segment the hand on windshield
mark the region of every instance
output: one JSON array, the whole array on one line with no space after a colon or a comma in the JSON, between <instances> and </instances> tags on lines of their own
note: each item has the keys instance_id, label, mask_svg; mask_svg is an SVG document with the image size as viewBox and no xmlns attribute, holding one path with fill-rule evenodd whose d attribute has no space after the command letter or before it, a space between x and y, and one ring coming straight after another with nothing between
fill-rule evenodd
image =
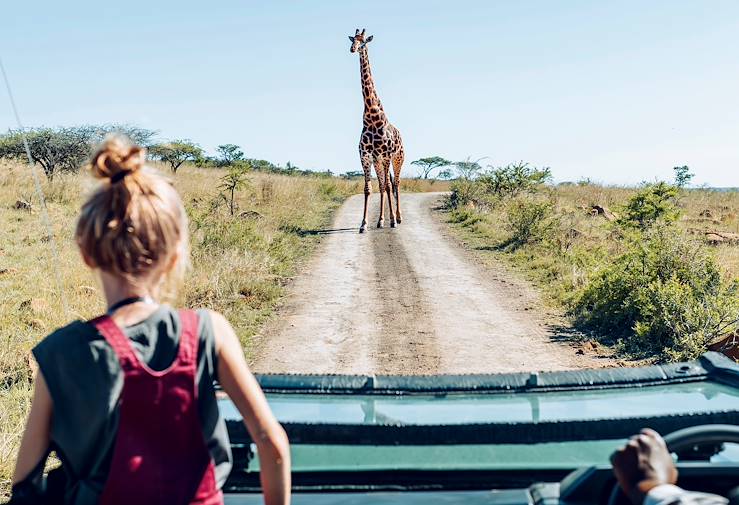
<instances>
[{"instance_id":1,"label":"hand on windshield","mask_svg":"<svg viewBox=\"0 0 739 505\"><path fill-rule=\"evenodd\" d=\"M653 488L662 484L675 484L677 480L677 470L663 438L656 431L649 429L643 429L639 434L632 437L625 446L615 452L611 458L614 472L621 487L635 505L642 505L646 493Z\"/></svg>"}]
</instances>

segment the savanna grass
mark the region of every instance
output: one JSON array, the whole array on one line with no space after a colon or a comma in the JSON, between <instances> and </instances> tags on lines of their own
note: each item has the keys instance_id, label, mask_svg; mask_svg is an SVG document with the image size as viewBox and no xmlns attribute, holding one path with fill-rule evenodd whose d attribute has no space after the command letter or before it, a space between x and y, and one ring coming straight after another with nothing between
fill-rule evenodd
<instances>
[{"instance_id":1,"label":"savanna grass","mask_svg":"<svg viewBox=\"0 0 739 505\"><path fill-rule=\"evenodd\" d=\"M325 227L330 223L332 212L350 195L363 190L359 182L325 177L295 177L250 173L248 186L236 194L236 212L231 216L226 202L217 188L224 171L183 166L174 177L168 173L182 197L191 221L191 269L179 293L178 303L193 307L206 307L222 312L230 320L249 355L251 340L285 293L285 286L320 239L317 235L304 232ZM88 319L104 311L103 297L94 275L83 266L73 239L75 219L84 197L96 183L84 174L59 174L52 183L44 180L42 184L58 250L58 261L51 253L29 169L25 164L0 162L0 502L8 494L11 474L32 390L33 362L30 352L33 346L48 333L74 319ZM32 210L15 209L18 200L32 203ZM62 281L61 291L56 283L57 274Z\"/></svg>"}]
</instances>

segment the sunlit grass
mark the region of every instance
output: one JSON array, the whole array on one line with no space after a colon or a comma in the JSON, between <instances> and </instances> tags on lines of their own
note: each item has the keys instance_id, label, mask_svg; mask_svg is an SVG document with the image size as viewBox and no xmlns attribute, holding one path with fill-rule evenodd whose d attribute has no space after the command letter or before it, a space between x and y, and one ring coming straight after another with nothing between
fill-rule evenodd
<instances>
[{"instance_id":1,"label":"sunlit grass","mask_svg":"<svg viewBox=\"0 0 739 505\"><path fill-rule=\"evenodd\" d=\"M544 240L525 244L518 247L507 247L512 232L506 228L507 210L505 203L461 207L448 213L446 217L459 237L485 261L494 263L501 258L542 289L552 307L566 307L593 274L611 263L623 250L625 243L618 239L619 233L616 225L602 216L591 212L592 206L606 207L617 215L630 196L636 192L637 188L609 187L592 184L580 185L562 185L543 189L538 196L553 203L553 215L557 223L552 234ZM739 192L722 192L703 189L692 189L681 192L678 200L682 215L677 225L699 241L703 240L706 247L715 258L725 280L739 279L739 243L728 241L718 244L704 240L708 231L739 234Z\"/></svg>"},{"instance_id":2,"label":"sunlit grass","mask_svg":"<svg viewBox=\"0 0 739 505\"><path fill-rule=\"evenodd\" d=\"M223 171L184 166L172 179L183 199L191 220L192 268L179 295L180 303L188 306L207 307L224 313L234 326L249 356L251 339L285 293L286 285L321 238L307 232L329 226L332 213L348 196L362 191L361 181L319 177L295 177L250 173L248 187L236 194L236 215L231 215L217 188ZM53 260L28 165L0 163L0 501L6 496L32 388L32 347L50 332L74 319L90 319L104 310L104 301L95 277L82 263L73 240L73 230L78 209L95 182L83 174L60 174L51 184L44 180L43 185L58 251L58 261ZM31 211L14 208L17 200L29 201L33 207ZM57 271L63 286L59 289L56 282Z\"/></svg>"}]
</instances>

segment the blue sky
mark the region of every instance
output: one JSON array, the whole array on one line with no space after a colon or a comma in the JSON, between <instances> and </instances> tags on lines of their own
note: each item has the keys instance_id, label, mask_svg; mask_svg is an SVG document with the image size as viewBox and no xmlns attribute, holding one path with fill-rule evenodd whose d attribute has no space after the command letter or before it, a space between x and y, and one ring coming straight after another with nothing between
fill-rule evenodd
<instances>
[{"instance_id":1,"label":"blue sky","mask_svg":"<svg viewBox=\"0 0 739 505\"><path fill-rule=\"evenodd\" d=\"M10 77L24 124L31 126L125 121L158 130L163 138L190 138L210 150L220 143L238 143L249 156L320 170L360 170L357 151L362 111L358 56L350 53L347 35L364 26L375 38L368 48L378 91L391 121L402 131L409 160L436 154L455 160L487 156L494 165L520 160L551 167L557 181L589 178L619 185L672 176L672 166L687 164L697 173L696 182L719 186L739 186L739 2L731 1L466 1L215 1L44 2L29 0L1 5L0 53ZM0 91L0 130L14 125L5 93Z\"/></svg>"}]
</instances>

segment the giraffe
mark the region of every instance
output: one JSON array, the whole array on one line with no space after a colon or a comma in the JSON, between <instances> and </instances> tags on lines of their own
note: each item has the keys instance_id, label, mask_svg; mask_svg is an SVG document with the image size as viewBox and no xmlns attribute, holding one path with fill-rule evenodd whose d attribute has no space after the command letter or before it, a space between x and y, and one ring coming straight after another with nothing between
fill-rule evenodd
<instances>
[{"instance_id":1,"label":"giraffe","mask_svg":"<svg viewBox=\"0 0 739 505\"><path fill-rule=\"evenodd\" d=\"M400 131L388 121L376 91L370 68L367 46L374 36L365 37L365 28L361 32L357 29L354 36L349 36L351 43L350 53L359 52L362 90L364 103L363 126L359 146L359 152L365 180L363 219L359 230L360 234L366 230L368 205L370 191L372 166L374 165L379 185L380 201L380 211L377 227L381 229L384 225L384 199L387 195L390 218L390 226L394 227L402 221L399 198L400 174L404 159L404 151ZM394 214L391 195L395 196L395 212ZM391 162L394 174L389 173Z\"/></svg>"}]
</instances>

